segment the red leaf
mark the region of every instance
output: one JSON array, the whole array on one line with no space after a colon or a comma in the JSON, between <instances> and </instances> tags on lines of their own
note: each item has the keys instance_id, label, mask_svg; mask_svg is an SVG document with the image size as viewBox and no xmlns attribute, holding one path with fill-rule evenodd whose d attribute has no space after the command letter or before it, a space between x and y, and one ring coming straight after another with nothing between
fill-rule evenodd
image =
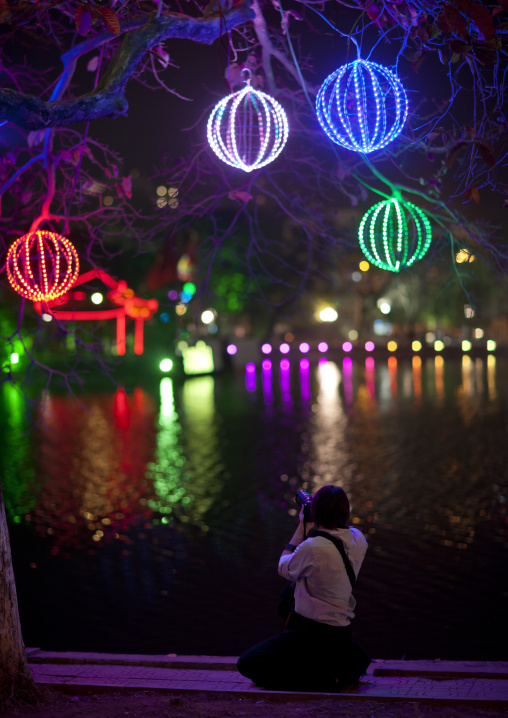
<instances>
[{"instance_id":1,"label":"red leaf","mask_svg":"<svg viewBox=\"0 0 508 718\"><path fill-rule=\"evenodd\" d=\"M478 143L478 149L483 159L489 167L495 167L496 161L492 153L492 149L485 143Z\"/></svg>"},{"instance_id":2,"label":"red leaf","mask_svg":"<svg viewBox=\"0 0 508 718\"><path fill-rule=\"evenodd\" d=\"M233 200L238 199L246 203L250 200L252 199L252 195L249 193L245 191L237 190L233 190L229 193L228 197Z\"/></svg>"},{"instance_id":3,"label":"red leaf","mask_svg":"<svg viewBox=\"0 0 508 718\"><path fill-rule=\"evenodd\" d=\"M487 7L486 7L480 3L469 0L457 0L457 3L464 13L468 15L486 40L491 40L495 38L495 30L492 18Z\"/></svg>"},{"instance_id":4,"label":"red leaf","mask_svg":"<svg viewBox=\"0 0 508 718\"><path fill-rule=\"evenodd\" d=\"M447 168L451 168L460 151L467 144L464 142L459 142L454 146L448 155L446 162Z\"/></svg>"},{"instance_id":5,"label":"red leaf","mask_svg":"<svg viewBox=\"0 0 508 718\"><path fill-rule=\"evenodd\" d=\"M76 27L77 31L82 35L86 35L91 30L92 24L90 13L86 8L79 4L76 9L76 13L75 17Z\"/></svg>"},{"instance_id":6,"label":"red leaf","mask_svg":"<svg viewBox=\"0 0 508 718\"><path fill-rule=\"evenodd\" d=\"M446 4L443 8L443 14L438 19L438 24L443 33L453 33L464 39L468 38L468 23L458 10L450 5Z\"/></svg>"},{"instance_id":7,"label":"red leaf","mask_svg":"<svg viewBox=\"0 0 508 718\"><path fill-rule=\"evenodd\" d=\"M96 9L102 18L106 25L109 30L114 34L120 34L120 22L118 17L114 11L110 8L104 7L97 7Z\"/></svg>"},{"instance_id":8,"label":"red leaf","mask_svg":"<svg viewBox=\"0 0 508 718\"><path fill-rule=\"evenodd\" d=\"M7 0L0 0L0 23L8 22L11 18L11 11Z\"/></svg>"}]
</instances>

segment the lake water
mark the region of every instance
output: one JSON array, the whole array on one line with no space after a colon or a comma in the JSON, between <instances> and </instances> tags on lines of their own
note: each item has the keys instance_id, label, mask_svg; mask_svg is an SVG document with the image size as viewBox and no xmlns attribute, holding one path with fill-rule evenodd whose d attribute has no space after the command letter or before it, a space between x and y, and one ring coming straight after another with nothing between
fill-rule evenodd
<instances>
[{"instance_id":1,"label":"lake water","mask_svg":"<svg viewBox=\"0 0 508 718\"><path fill-rule=\"evenodd\" d=\"M54 650L233 655L282 628L275 607L284 582L277 574L278 556L292 534L297 516L293 496L300 487L312 492L326 483L340 483L350 496L353 523L365 533L370 545L356 590L355 637L373 657L507 660L508 536L508 386L505 360L493 357L465 358L460 361L379 359L268 363L254 371L192 378L175 385L170 378L129 389L83 396L78 400L46 392L28 421L21 393L8 383L2 386L0 467L10 529L25 645Z\"/></svg>"}]
</instances>

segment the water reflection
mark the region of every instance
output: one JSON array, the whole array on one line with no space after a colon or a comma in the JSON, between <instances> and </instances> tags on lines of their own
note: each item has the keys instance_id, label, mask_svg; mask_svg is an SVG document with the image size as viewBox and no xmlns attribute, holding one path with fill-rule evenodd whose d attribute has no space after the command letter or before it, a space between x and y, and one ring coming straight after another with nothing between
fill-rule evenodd
<instances>
[{"instance_id":1,"label":"water reflection","mask_svg":"<svg viewBox=\"0 0 508 718\"><path fill-rule=\"evenodd\" d=\"M279 376L281 395L282 401L287 411L291 410L292 403L291 388L291 366L288 359L282 359L280 362L280 371Z\"/></svg>"},{"instance_id":2,"label":"water reflection","mask_svg":"<svg viewBox=\"0 0 508 718\"><path fill-rule=\"evenodd\" d=\"M317 376L319 389L317 397L317 402L313 407L313 415L311 433L312 451L311 449L313 476L307 471L307 478L312 478L313 492L322 486L336 481L338 476L343 476L345 490L347 484L349 456L345 439L345 432L347 420L339 390L342 380L342 375L336 363L322 358L318 363Z\"/></svg>"},{"instance_id":3,"label":"water reflection","mask_svg":"<svg viewBox=\"0 0 508 718\"><path fill-rule=\"evenodd\" d=\"M185 463L185 459L179 439L182 430L175 407L174 400L173 383L171 378L166 377L161 380L160 387L160 407L154 460L147 464L146 476L153 484L157 498L148 500L148 507L162 515L161 519L162 523L167 523L178 502L186 500L183 478L183 467Z\"/></svg>"},{"instance_id":4,"label":"water reflection","mask_svg":"<svg viewBox=\"0 0 508 718\"><path fill-rule=\"evenodd\" d=\"M312 397L311 393L310 380L310 363L308 359L300 359L300 396L303 401L310 401Z\"/></svg>"},{"instance_id":5,"label":"water reflection","mask_svg":"<svg viewBox=\"0 0 508 718\"><path fill-rule=\"evenodd\" d=\"M272 362L266 358L262 363L262 385L265 404L268 406L272 405L274 400L273 397L272 374Z\"/></svg>"},{"instance_id":6,"label":"water reflection","mask_svg":"<svg viewBox=\"0 0 508 718\"><path fill-rule=\"evenodd\" d=\"M350 495L354 520L372 543L358 591L363 613L357 625L373 655L477 658L495 633L499 658L506 645L494 630L503 592L505 554L507 546L508 387L503 382L504 360L492 356L455 362L395 357L357 362L342 356L337 362L310 356L274 368L269 359L246 374L196 377L179 384L165 377L154 395L142 388L83 397L81 403L46 392L38 406L35 429L28 433L23 396L7 383L0 393L3 448L0 461L11 528L22 533L13 542L28 641L52 649L58 633L70 634L68 650L124 650L130 652L200 652L233 655L277 627L272 608L280 585L274 568L281 547L294 527L294 491L304 485L311 492L339 477ZM396 612L402 627L399 633L379 619ZM72 625L63 627L63 604L74 609ZM480 612L483 624L474 629Z\"/></svg>"}]
</instances>

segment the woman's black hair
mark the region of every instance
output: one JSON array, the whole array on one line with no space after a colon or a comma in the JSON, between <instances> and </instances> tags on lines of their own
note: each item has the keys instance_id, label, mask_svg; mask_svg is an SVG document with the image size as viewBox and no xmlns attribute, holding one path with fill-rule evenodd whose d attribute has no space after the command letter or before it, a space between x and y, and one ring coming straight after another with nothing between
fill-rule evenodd
<instances>
[{"instance_id":1,"label":"woman's black hair","mask_svg":"<svg viewBox=\"0 0 508 718\"><path fill-rule=\"evenodd\" d=\"M343 528L347 528L349 522L350 510L348 497L342 488L334 485L328 485L319 489L313 497L311 507L311 516L316 525L328 529Z\"/></svg>"}]
</instances>

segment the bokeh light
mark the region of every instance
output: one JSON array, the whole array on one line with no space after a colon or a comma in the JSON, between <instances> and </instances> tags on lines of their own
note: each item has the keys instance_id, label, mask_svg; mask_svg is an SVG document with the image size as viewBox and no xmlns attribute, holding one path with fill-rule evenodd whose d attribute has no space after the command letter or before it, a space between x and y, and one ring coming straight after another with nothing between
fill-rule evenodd
<instances>
[{"instance_id":1,"label":"bokeh light","mask_svg":"<svg viewBox=\"0 0 508 718\"><path fill-rule=\"evenodd\" d=\"M374 342L370 341L367 341L365 344L365 350L369 352L373 351L375 349L375 345Z\"/></svg>"},{"instance_id":2,"label":"bokeh light","mask_svg":"<svg viewBox=\"0 0 508 718\"><path fill-rule=\"evenodd\" d=\"M236 354L238 350L236 345L232 344L229 344L226 350L228 354L232 356Z\"/></svg>"},{"instance_id":3,"label":"bokeh light","mask_svg":"<svg viewBox=\"0 0 508 718\"><path fill-rule=\"evenodd\" d=\"M160 362L159 367L162 372L170 372L173 367L173 361L169 358L165 358Z\"/></svg>"},{"instance_id":4,"label":"bokeh light","mask_svg":"<svg viewBox=\"0 0 508 718\"><path fill-rule=\"evenodd\" d=\"M263 354L270 354L272 351L272 347L270 344L266 343L262 345L261 350Z\"/></svg>"},{"instance_id":5,"label":"bokeh light","mask_svg":"<svg viewBox=\"0 0 508 718\"><path fill-rule=\"evenodd\" d=\"M328 344L325 342L320 342L318 345L318 351L323 352L329 351L328 350Z\"/></svg>"},{"instance_id":6,"label":"bokeh light","mask_svg":"<svg viewBox=\"0 0 508 718\"><path fill-rule=\"evenodd\" d=\"M285 354L289 353L290 349L290 348L289 344L285 343L282 343L279 348L280 352L284 354Z\"/></svg>"},{"instance_id":7,"label":"bokeh light","mask_svg":"<svg viewBox=\"0 0 508 718\"><path fill-rule=\"evenodd\" d=\"M306 342L304 342L300 344L299 348L300 352L305 353L309 352L310 348L309 344Z\"/></svg>"},{"instance_id":8,"label":"bokeh light","mask_svg":"<svg viewBox=\"0 0 508 718\"><path fill-rule=\"evenodd\" d=\"M103 295L99 292L96 292L91 295L91 300L93 304L97 305L102 303L103 299Z\"/></svg>"},{"instance_id":9,"label":"bokeh light","mask_svg":"<svg viewBox=\"0 0 508 718\"><path fill-rule=\"evenodd\" d=\"M319 316L320 320L324 322L333 322L337 320L338 316L338 312L332 307L327 307L320 311Z\"/></svg>"},{"instance_id":10,"label":"bokeh light","mask_svg":"<svg viewBox=\"0 0 508 718\"><path fill-rule=\"evenodd\" d=\"M347 341L343 343L342 348L344 352L350 352L353 348L353 346L351 342Z\"/></svg>"},{"instance_id":11,"label":"bokeh light","mask_svg":"<svg viewBox=\"0 0 508 718\"><path fill-rule=\"evenodd\" d=\"M215 313L210 309L203 311L201 315L201 321L205 324L210 324L213 322L215 317Z\"/></svg>"}]
</instances>

